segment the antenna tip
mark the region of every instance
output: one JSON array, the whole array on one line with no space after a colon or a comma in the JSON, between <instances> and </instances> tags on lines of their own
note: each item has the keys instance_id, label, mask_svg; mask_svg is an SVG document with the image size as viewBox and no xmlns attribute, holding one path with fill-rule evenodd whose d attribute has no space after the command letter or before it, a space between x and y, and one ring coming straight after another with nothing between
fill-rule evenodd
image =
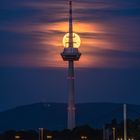
<instances>
[{"instance_id":1,"label":"antenna tip","mask_svg":"<svg viewBox=\"0 0 140 140\"><path fill-rule=\"evenodd\" d=\"M72 0L70 0L69 3L71 6L72 4Z\"/></svg>"}]
</instances>

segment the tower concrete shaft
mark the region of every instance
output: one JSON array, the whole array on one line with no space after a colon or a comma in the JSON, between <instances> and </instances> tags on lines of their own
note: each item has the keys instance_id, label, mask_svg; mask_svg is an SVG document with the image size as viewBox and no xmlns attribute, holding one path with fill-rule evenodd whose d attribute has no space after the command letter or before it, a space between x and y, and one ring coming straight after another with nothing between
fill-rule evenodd
<instances>
[{"instance_id":1,"label":"tower concrete shaft","mask_svg":"<svg viewBox=\"0 0 140 140\"><path fill-rule=\"evenodd\" d=\"M68 129L73 129L75 126L75 94L74 79L74 64L73 60L69 60L71 61L68 61L68 93L69 91L68 96L68 122L67 126L68 124Z\"/></svg>"}]
</instances>

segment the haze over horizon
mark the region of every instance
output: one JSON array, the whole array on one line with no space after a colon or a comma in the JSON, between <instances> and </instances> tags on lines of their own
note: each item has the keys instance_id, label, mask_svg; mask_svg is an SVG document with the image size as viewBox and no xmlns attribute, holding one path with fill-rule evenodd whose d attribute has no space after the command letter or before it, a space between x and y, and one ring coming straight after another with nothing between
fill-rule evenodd
<instances>
[{"instance_id":1,"label":"haze over horizon","mask_svg":"<svg viewBox=\"0 0 140 140\"><path fill-rule=\"evenodd\" d=\"M13 107L20 105L43 101L52 102L67 102L66 62L63 61L59 53L63 51L62 43L62 39L65 33L68 32L68 0L53 0L49 1L39 0L26 0L22 1L16 0L2 0L0 3L0 60L0 110ZM80 35L82 42L80 49L82 56L79 62L75 63L76 69L76 102L123 102L135 104L139 104L140 94L140 38L139 40L140 32L140 0L116 0L76 0L73 2L74 22L74 31Z\"/></svg>"}]
</instances>

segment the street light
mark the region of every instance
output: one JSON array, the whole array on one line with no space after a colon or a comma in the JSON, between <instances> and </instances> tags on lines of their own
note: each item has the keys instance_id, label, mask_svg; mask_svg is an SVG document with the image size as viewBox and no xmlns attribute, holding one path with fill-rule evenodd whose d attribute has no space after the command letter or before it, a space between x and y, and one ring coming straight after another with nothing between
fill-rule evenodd
<instances>
[{"instance_id":1,"label":"street light","mask_svg":"<svg viewBox=\"0 0 140 140\"><path fill-rule=\"evenodd\" d=\"M115 140L115 136L116 138L115 133L115 127L112 128L113 132L113 140Z\"/></svg>"},{"instance_id":2,"label":"street light","mask_svg":"<svg viewBox=\"0 0 140 140\"><path fill-rule=\"evenodd\" d=\"M39 140L43 140L44 138L44 129L43 128L39 128Z\"/></svg>"}]
</instances>

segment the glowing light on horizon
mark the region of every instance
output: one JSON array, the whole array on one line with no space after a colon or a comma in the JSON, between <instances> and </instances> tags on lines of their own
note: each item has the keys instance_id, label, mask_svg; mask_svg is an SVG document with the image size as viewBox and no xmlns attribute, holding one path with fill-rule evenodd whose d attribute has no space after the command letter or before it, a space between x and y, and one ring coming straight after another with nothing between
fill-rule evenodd
<instances>
[{"instance_id":1,"label":"glowing light on horizon","mask_svg":"<svg viewBox=\"0 0 140 140\"><path fill-rule=\"evenodd\" d=\"M79 48L81 43L80 36L78 34L74 33L73 34L73 47L75 48ZM66 33L63 38L63 41L62 42L64 47L67 48L69 47L69 33Z\"/></svg>"}]
</instances>

